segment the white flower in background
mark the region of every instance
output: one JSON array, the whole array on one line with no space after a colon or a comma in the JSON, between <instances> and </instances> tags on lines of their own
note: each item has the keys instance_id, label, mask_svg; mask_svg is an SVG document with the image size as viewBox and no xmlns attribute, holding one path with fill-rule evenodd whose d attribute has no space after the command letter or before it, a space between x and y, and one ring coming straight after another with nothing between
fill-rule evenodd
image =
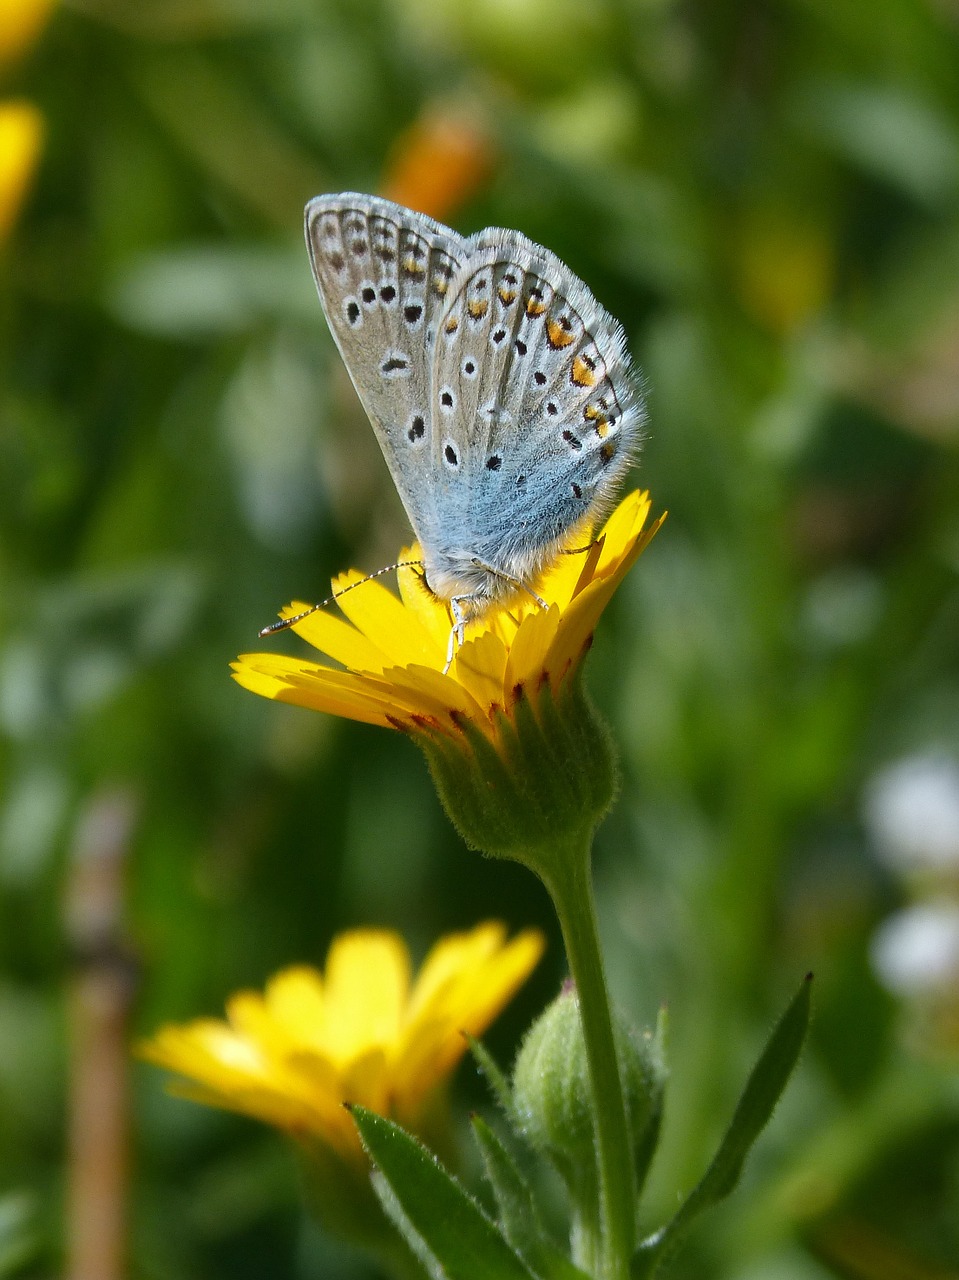
<instances>
[{"instance_id":1,"label":"white flower in background","mask_svg":"<svg viewBox=\"0 0 959 1280\"><path fill-rule=\"evenodd\" d=\"M873 966L883 985L894 994L907 998L944 995L959 985L959 903L943 898L909 907L890 916L879 928L873 938L870 950Z\"/></svg>"},{"instance_id":2,"label":"white flower in background","mask_svg":"<svg viewBox=\"0 0 959 1280\"><path fill-rule=\"evenodd\" d=\"M959 763L942 752L931 751L901 759L880 770L867 786L864 802L864 818L878 853L889 866L903 874L914 872L959 873Z\"/></svg>"}]
</instances>

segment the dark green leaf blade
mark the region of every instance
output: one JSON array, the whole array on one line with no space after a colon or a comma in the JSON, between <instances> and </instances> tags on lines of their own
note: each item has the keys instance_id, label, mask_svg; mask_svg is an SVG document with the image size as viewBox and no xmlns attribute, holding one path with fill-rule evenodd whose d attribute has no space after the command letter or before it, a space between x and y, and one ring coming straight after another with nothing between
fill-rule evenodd
<instances>
[{"instance_id":1,"label":"dark green leaf blade","mask_svg":"<svg viewBox=\"0 0 959 1280\"><path fill-rule=\"evenodd\" d=\"M392 1202L383 1201L388 1213L398 1206L417 1238L408 1240L412 1247L425 1246L449 1280L536 1280L494 1223L426 1148L394 1123L357 1105L350 1108L364 1146L390 1190Z\"/></svg>"},{"instance_id":2,"label":"dark green leaf blade","mask_svg":"<svg viewBox=\"0 0 959 1280\"><path fill-rule=\"evenodd\" d=\"M722 1142L707 1171L670 1222L642 1243L635 1257L632 1273L635 1280L652 1275L677 1246L693 1221L701 1212L721 1201L735 1188L750 1150L770 1118L800 1055L809 1025L812 975L809 974L774 1029L747 1083Z\"/></svg>"},{"instance_id":3,"label":"dark green leaf blade","mask_svg":"<svg viewBox=\"0 0 959 1280\"><path fill-rule=\"evenodd\" d=\"M585 1274L559 1251L543 1230L531 1188L510 1153L489 1125L481 1117L474 1117L472 1122L475 1135L483 1156L486 1172L495 1194L502 1228L507 1239L521 1257L538 1273L549 1276L551 1280L588 1280Z\"/></svg>"}]
</instances>

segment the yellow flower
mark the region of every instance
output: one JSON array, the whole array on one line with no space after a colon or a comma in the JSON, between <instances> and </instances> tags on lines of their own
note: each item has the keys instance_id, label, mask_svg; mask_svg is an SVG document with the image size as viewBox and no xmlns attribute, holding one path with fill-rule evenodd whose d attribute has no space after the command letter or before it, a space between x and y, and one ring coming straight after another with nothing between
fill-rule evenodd
<instances>
[{"instance_id":1,"label":"yellow flower","mask_svg":"<svg viewBox=\"0 0 959 1280\"><path fill-rule=\"evenodd\" d=\"M43 120L38 110L25 100L0 103L0 242L6 239L18 213L31 181L39 156L43 134Z\"/></svg>"},{"instance_id":2,"label":"yellow flower","mask_svg":"<svg viewBox=\"0 0 959 1280\"><path fill-rule=\"evenodd\" d=\"M337 603L348 622L320 609L293 626L297 634L345 669L276 654L243 654L233 666L234 677L242 686L264 696L361 721L402 729L456 734L466 720L496 741L500 714L508 714L524 693L537 694L547 683L554 694L581 663L601 613L626 573L660 527L663 517L646 526L651 504L647 493L633 492L621 502L591 546L560 555L535 588L547 609L531 598L519 598L506 607L494 608L469 625L465 642L456 649L449 671L445 673L451 621L447 605L429 592L415 567L398 569L399 599L374 580L339 597ZM336 595L364 577L352 570L332 582ZM309 607L294 601L281 615L289 618ZM417 547L401 554L401 561L418 559Z\"/></svg>"},{"instance_id":3,"label":"yellow flower","mask_svg":"<svg viewBox=\"0 0 959 1280\"><path fill-rule=\"evenodd\" d=\"M195 1100L258 1118L302 1139L318 1139L351 1162L361 1158L359 1142L344 1102L355 1102L418 1131L466 1047L463 1031L478 1037L520 987L540 957L545 943L538 931L526 930L508 943L502 924L488 921L467 932L445 936L432 949L411 986L409 954L400 936L388 931L358 930L338 935L330 948L324 974L305 965L286 969L269 980L264 993L240 992L227 1001L227 1020L206 1019L164 1027L137 1049L141 1056L171 1070L181 1078L176 1091Z\"/></svg>"}]
</instances>

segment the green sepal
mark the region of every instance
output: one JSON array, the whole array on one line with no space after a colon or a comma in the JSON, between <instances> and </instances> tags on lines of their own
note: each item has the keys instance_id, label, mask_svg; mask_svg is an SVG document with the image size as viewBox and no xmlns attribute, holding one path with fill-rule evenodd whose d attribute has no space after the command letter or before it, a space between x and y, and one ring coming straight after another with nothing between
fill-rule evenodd
<instances>
[{"instance_id":1,"label":"green sepal","mask_svg":"<svg viewBox=\"0 0 959 1280\"><path fill-rule=\"evenodd\" d=\"M567 1258L547 1236L541 1222L532 1189L508 1150L496 1134L482 1118L474 1116L472 1122L475 1136L483 1157L486 1173L496 1199L500 1223L507 1240L535 1272L555 1280L590 1280L587 1276Z\"/></svg>"},{"instance_id":2,"label":"green sepal","mask_svg":"<svg viewBox=\"0 0 959 1280\"><path fill-rule=\"evenodd\" d=\"M547 680L534 690L518 684L512 691L511 707L492 712L492 736L464 715L455 718L455 732L423 719L407 729L424 752L444 808L467 844L492 856L518 860L542 875L572 832L590 832L610 807L616 787L616 769L608 731L583 691L580 667L554 691Z\"/></svg>"},{"instance_id":3,"label":"green sepal","mask_svg":"<svg viewBox=\"0 0 959 1280\"><path fill-rule=\"evenodd\" d=\"M642 1242L634 1257L631 1269L632 1280L643 1280L654 1275L673 1253L697 1216L729 1195L738 1183L746 1158L759 1135L769 1120L799 1058L809 1026L811 998L811 973L775 1027L748 1081L734 1113L730 1126L705 1174L668 1224Z\"/></svg>"},{"instance_id":4,"label":"green sepal","mask_svg":"<svg viewBox=\"0 0 959 1280\"><path fill-rule=\"evenodd\" d=\"M510 1113L512 1097L508 1078L482 1042L464 1031L464 1034L472 1056L480 1072L486 1081L495 1101L506 1114Z\"/></svg>"},{"instance_id":5,"label":"green sepal","mask_svg":"<svg viewBox=\"0 0 959 1280\"><path fill-rule=\"evenodd\" d=\"M667 1057L668 1011L664 1005L660 1007L654 1032L644 1034L642 1052L632 1060L625 1055L623 1061L625 1091L632 1132L637 1199L641 1194L659 1141L662 1124L665 1087L668 1077ZM642 1073L636 1087L630 1079L630 1069L633 1061L638 1065ZM642 1094L642 1089L649 1103L643 1123L638 1123Z\"/></svg>"},{"instance_id":6,"label":"green sepal","mask_svg":"<svg viewBox=\"0 0 959 1280\"><path fill-rule=\"evenodd\" d=\"M498 1228L477 1203L426 1148L396 1124L356 1104L350 1110L367 1153L377 1168L372 1181L383 1207L414 1253L429 1267L439 1266L447 1280L537 1280Z\"/></svg>"}]
</instances>

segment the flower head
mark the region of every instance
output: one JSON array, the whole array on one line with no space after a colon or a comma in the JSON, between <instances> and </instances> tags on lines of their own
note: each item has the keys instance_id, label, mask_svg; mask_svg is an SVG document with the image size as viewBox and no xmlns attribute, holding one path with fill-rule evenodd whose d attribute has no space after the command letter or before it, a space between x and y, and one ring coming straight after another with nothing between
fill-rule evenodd
<instances>
[{"instance_id":1,"label":"flower head","mask_svg":"<svg viewBox=\"0 0 959 1280\"><path fill-rule=\"evenodd\" d=\"M646 527L651 503L647 493L635 492L625 497L591 545L561 555L535 588L546 609L531 596L515 599L506 607L494 607L469 626L446 671L451 622L447 604L431 594L412 564L398 570L400 598L372 579L356 590L344 591L364 578L354 570L333 581L333 590L346 622L321 609L296 622L294 631L343 668L277 654L243 654L233 666L234 678L244 687L269 698L389 727L458 735L466 721L496 742L502 713L508 715L525 692L536 693L547 684L555 695L587 652L597 620L622 579L657 530L663 517ZM307 607L295 601L282 614L290 618ZM399 557L415 563L419 552L414 548Z\"/></svg>"},{"instance_id":2,"label":"flower head","mask_svg":"<svg viewBox=\"0 0 959 1280\"><path fill-rule=\"evenodd\" d=\"M418 1132L466 1046L462 1033L481 1034L528 976L543 951L542 935L529 929L507 943L503 925L489 921L467 932L445 936L434 946L412 984L409 955L401 937L389 931L359 930L338 935L330 948L324 973L302 965L275 974L263 992L236 993L227 1003L227 1020L205 1019L164 1027L138 1048L141 1056L178 1074L177 1091L202 1103L251 1115L304 1140L316 1139L352 1163L361 1160L359 1141L343 1102L357 1102Z\"/></svg>"}]
</instances>

